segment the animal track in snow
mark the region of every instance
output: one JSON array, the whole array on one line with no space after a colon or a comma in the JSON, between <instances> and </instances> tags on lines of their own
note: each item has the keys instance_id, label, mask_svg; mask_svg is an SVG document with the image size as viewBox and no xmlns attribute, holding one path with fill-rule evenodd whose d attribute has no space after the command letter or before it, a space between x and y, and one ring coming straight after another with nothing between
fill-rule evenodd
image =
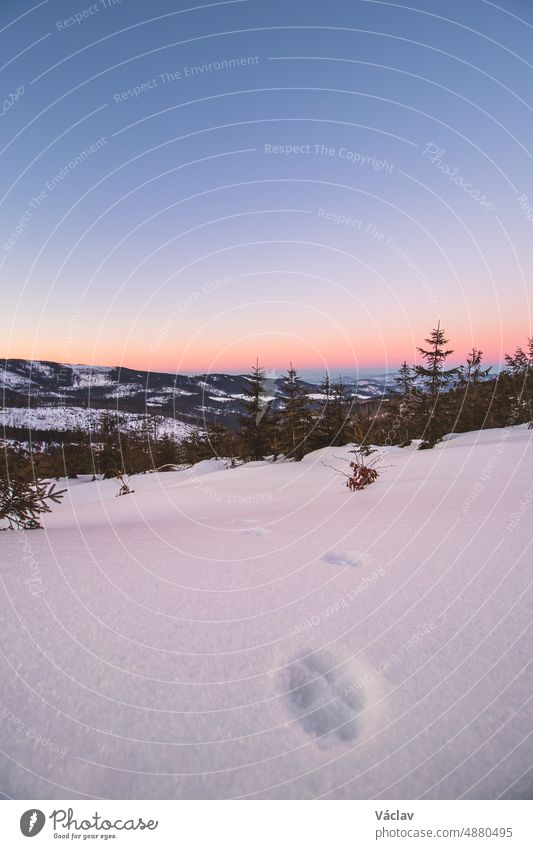
<instances>
[{"instance_id":1,"label":"animal track in snow","mask_svg":"<svg viewBox=\"0 0 533 849\"><path fill-rule=\"evenodd\" d=\"M351 550L346 551L338 550L333 550L323 555L321 559L325 563L343 566L353 566L368 565L368 556L357 551Z\"/></svg>"},{"instance_id":2,"label":"animal track in snow","mask_svg":"<svg viewBox=\"0 0 533 849\"><path fill-rule=\"evenodd\" d=\"M354 740L360 732L359 715L364 707L365 701L363 688L344 665L337 666L337 659L327 652L322 651L312 655L298 658L288 666L288 697L292 712L296 714L305 731L317 738L344 742Z\"/></svg>"}]
</instances>

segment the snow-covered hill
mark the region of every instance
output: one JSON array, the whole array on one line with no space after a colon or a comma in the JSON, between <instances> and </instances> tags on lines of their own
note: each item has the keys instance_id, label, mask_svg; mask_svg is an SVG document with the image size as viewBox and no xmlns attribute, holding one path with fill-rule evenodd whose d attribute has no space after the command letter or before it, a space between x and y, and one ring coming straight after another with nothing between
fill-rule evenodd
<instances>
[{"instance_id":1,"label":"snow-covered hill","mask_svg":"<svg viewBox=\"0 0 533 849\"><path fill-rule=\"evenodd\" d=\"M68 431L80 428L94 432L98 430L102 410L96 409L56 405L51 405L33 408L23 407L10 407L0 408L0 427L13 428L36 431ZM193 429L192 425L183 422L170 416L163 416L152 413L151 417L158 437L169 435L178 441L187 437ZM141 413L121 412L121 429L125 431L138 429L146 419L146 415Z\"/></svg>"},{"instance_id":2,"label":"snow-covered hill","mask_svg":"<svg viewBox=\"0 0 533 849\"><path fill-rule=\"evenodd\" d=\"M5 360L0 371L0 386L3 409L33 408L46 411L39 418L42 429L62 429L69 417L74 417L77 423L88 429L93 423L94 411L113 409L126 413L161 415L183 422L194 422L198 419L209 421L218 416L229 417L237 411L247 380L245 376L223 375L201 375L193 377L102 366L87 366L25 360ZM6 423L14 417L12 413L4 413Z\"/></svg>"},{"instance_id":3,"label":"snow-covered hill","mask_svg":"<svg viewBox=\"0 0 533 849\"><path fill-rule=\"evenodd\" d=\"M531 797L532 657L531 463L533 432L520 427L451 436L432 451L386 449L378 482L363 492L350 493L332 467L347 469L349 449L324 449L297 463L251 463L232 470L213 460L188 471L137 476L134 495L116 498L116 482L68 481L68 497L46 520L46 531L1 534L3 607L0 772L2 793L18 798L229 798L458 798Z\"/></svg>"}]
</instances>

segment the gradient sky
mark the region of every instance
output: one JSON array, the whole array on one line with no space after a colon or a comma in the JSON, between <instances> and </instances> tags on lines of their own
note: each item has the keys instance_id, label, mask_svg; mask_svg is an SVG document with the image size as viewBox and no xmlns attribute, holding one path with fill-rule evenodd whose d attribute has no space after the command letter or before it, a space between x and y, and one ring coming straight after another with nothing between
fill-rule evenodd
<instances>
[{"instance_id":1,"label":"gradient sky","mask_svg":"<svg viewBox=\"0 0 533 849\"><path fill-rule=\"evenodd\" d=\"M316 1L242 0L206 4L168 0L78 0L3 0L0 11L1 73L5 100L0 118L1 186L0 225L1 335L3 356L126 366L167 371L246 371L257 355L268 369L284 369L290 359L303 370L394 368L404 359L415 361L415 349L440 318L460 360L475 343L494 364L531 334L530 292L533 254L533 8L529 0L414 0L413 5L373 0ZM229 59L246 60L237 67L223 67Z\"/></svg>"}]
</instances>

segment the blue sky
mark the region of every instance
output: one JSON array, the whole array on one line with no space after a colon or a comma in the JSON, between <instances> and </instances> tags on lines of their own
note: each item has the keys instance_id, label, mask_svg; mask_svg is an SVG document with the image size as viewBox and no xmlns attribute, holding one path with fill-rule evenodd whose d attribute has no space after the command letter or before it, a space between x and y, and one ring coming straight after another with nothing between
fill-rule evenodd
<instances>
[{"instance_id":1,"label":"blue sky","mask_svg":"<svg viewBox=\"0 0 533 849\"><path fill-rule=\"evenodd\" d=\"M123 1L21 3L3 0L0 17L4 103L1 118L0 274L3 306L0 323L4 355L182 371L245 370L258 354L268 368L283 368L290 358L303 369L387 368L416 357L416 346L440 318L461 360L474 343L494 362L531 333L530 302L533 223L531 8L528 2L418 2L419 6L370 0L295 3L255 0L209 4Z\"/></svg>"}]
</instances>

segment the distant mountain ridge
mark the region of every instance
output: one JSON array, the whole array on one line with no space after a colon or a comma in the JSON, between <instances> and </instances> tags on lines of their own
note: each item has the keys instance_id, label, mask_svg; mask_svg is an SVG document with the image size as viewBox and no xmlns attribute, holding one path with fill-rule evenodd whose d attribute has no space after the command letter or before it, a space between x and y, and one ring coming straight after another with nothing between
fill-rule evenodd
<instances>
[{"instance_id":1,"label":"distant mountain ridge","mask_svg":"<svg viewBox=\"0 0 533 849\"><path fill-rule=\"evenodd\" d=\"M235 422L249 379L246 375L233 375L218 373L192 376L139 370L115 366L91 366L40 360L6 359L0 363L0 424L8 428L29 428L43 430L69 430L75 427L91 428L102 410L116 410L135 419L142 415L151 414L163 422L165 430L175 431L165 419L170 419L182 426L180 432L185 432L191 427L218 420L230 425ZM387 379L382 375L346 385L347 395L362 401L382 397L387 390ZM280 392L282 375L268 376L264 388L275 406ZM317 401L321 396L320 385L305 383L311 395Z\"/></svg>"}]
</instances>

